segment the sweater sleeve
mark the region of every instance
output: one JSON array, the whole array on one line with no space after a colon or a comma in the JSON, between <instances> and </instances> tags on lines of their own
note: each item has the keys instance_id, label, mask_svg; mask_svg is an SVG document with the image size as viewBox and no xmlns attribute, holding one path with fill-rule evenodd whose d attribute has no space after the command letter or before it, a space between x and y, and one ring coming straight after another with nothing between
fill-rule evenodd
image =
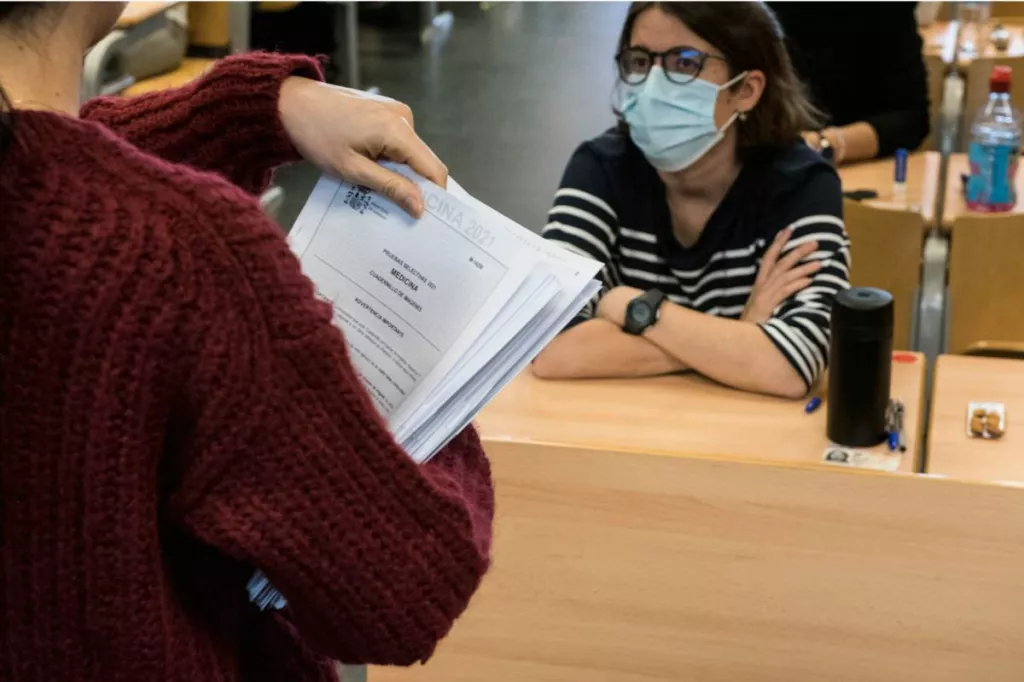
<instances>
[{"instance_id":1,"label":"sweater sleeve","mask_svg":"<svg viewBox=\"0 0 1024 682\"><path fill-rule=\"evenodd\" d=\"M86 102L81 109L82 118L103 124L144 151L170 161L217 173L251 193L259 193L268 187L274 167L299 158L282 125L278 111L279 89L287 77L295 75L322 80L322 74L318 61L306 56L252 53L224 58L205 75L185 86L130 98L100 97Z\"/></svg>"},{"instance_id":2,"label":"sweater sleeve","mask_svg":"<svg viewBox=\"0 0 1024 682\"><path fill-rule=\"evenodd\" d=\"M394 442L349 360L342 333L330 323L331 307L319 300L277 227L264 218L252 202L240 202L188 229L195 261L193 295L185 297L195 312L196 329L186 336L193 367L180 421L187 426L182 459L174 471L170 510L191 534L237 560L263 571L288 601L291 618L308 646L343 662L408 665L427 658L469 602L489 564L493 499L489 467L475 431L470 427L425 465L417 465Z\"/></svg>"},{"instance_id":3,"label":"sweater sleeve","mask_svg":"<svg viewBox=\"0 0 1024 682\"><path fill-rule=\"evenodd\" d=\"M838 176L831 170L817 174L781 208L784 221L781 226L793 228L792 236L782 251L782 256L806 242L816 241L819 247L802 262L820 261L823 267L812 276L810 285L788 298L761 328L810 388L827 366L830 347L830 320L832 304L836 295L849 286L850 249L842 217L841 188Z\"/></svg>"}]
</instances>

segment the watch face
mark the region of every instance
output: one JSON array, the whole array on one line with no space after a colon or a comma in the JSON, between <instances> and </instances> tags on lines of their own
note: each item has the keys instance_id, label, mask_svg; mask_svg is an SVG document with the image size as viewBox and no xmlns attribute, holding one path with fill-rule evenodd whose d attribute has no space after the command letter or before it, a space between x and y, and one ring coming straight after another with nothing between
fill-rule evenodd
<instances>
[{"instance_id":1,"label":"watch face","mask_svg":"<svg viewBox=\"0 0 1024 682\"><path fill-rule=\"evenodd\" d=\"M640 303L635 305L632 314L634 321L642 325L649 324L653 319L653 312L651 306L645 303Z\"/></svg>"}]
</instances>

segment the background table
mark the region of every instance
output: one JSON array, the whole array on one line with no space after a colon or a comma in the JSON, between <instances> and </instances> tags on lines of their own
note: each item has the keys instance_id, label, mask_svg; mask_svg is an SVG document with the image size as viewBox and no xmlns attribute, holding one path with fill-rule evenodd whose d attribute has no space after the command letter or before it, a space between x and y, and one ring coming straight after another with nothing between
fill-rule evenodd
<instances>
[{"instance_id":1,"label":"background table","mask_svg":"<svg viewBox=\"0 0 1024 682\"><path fill-rule=\"evenodd\" d=\"M949 355L942 355L937 359L930 424L928 453L925 470L929 473L980 481L1024 481L1024 361ZM1005 406L1006 432L1000 440L973 439L966 435L966 410L969 402L1002 402Z\"/></svg>"},{"instance_id":2,"label":"background table","mask_svg":"<svg viewBox=\"0 0 1024 682\"><path fill-rule=\"evenodd\" d=\"M868 189L878 193L878 198L864 201L868 205L886 208L905 209L919 212L929 226L934 224L939 190L942 160L939 152L913 152L908 158L906 195L901 198L893 195L894 160L890 158L870 161L841 166L839 171L843 192Z\"/></svg>"},{"instance_id":3,"label":"background table","mask_svg":"<svg viewBox=\"0 0 1024 682\"><path fill-rule=\"evenodd\" d=\"M959 31L959 21L935 22L926 27L918 28L924 42L923 47L923 54L941 56L945 62L952 63L955 57L959 66L966 67L976 58L993 59L1024 56L1024 26L1019 19L990 19L986 33L984 49L979 54L967 55L957 53L957 46ZM991 43L989 37L993 28L1000 23L1010 32L1010 40L1006 50L997 50Z\"/></svg>"},{"instance_id":4,"label":"background table","mask_svg":"<svg viewBox=\"0 0 1024 682\"><path fill-rule=\"evenodd\" d=\"M528 370L512 382L477 418L483 440L578 446L665 455L687 455L744 460L820 464L828 443L826 436L827 403L809 416L803 410L806 401L795 401L752 394L725 387L695 374L628 380L545 381L536 378ZM905 401L907 452L901 460L900 471L913 472L918 456L925 363L920 353L899 353L893 365L892 395ZM883 444L876 451L889 452Z\"/></svg>"},{"instance_id":5,"label":"background table","mask_svg":"<svg viewBox=\"0 0 1024 682\"><path fill-rule=\"evenodd\" d=\"M129 2L127 6L118 19L116 25L117 28L125 28L137 25L143 21L156 15L177 4L177 0L172 1L152 2Z\"/></svg>"},{"instance_id":6,"label":"background table","mask_svg":"<svg viewBox=\"0 0 1024 682\"><path fill-rule=\"evenodd\" d=\"M956 218L969 213L973 215L984 215L986 214L971 211L967 208L963 195L963 187L961 176L969 172L969 166L966 154L962 153L950 154L941 226L950 231ZM1018 164L1016 182L1019 201L1012 211L997 215L1018 214L1024 214L1024 164Z\"/></svg>"}]
</instances>

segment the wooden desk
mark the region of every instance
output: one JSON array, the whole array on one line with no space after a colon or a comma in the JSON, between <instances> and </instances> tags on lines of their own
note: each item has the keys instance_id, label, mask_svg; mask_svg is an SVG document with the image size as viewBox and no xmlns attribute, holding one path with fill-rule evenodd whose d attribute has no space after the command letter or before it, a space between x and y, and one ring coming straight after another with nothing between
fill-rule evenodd
<instances>
[{"instance_id":1,"label":"wooden desk","mask_svg":"<svg viewBox=\"0 0 1024 682\"><path fill-rule=\"evenodd\" d=\"M1024 361L951 355L943 355L938 358L935 374L926 472L970 480L1024 482ZM969 402L1003 402L1006 409L1006 432L1000 440L974 439L966 435L966 410Z\"/></svg>"},{"instance_id":2,"label":"wooden desk","mask_svg":"<svg viewBox=\"0 0 1024 682\"><path fill-rule=\"evenodd\" d=\"M820 464L827 444L825 403L811 416L804 413L805 402L768 397L727 388L695 374L632 380L545 381L535 378L528 370L512 382L478 417L477 424L485 441L566 445L672 456L695 456L756 461L789 462L810 465ZM923 356L918 353L899 353L900 362L893 362L892 395L905 401L907 452L902 458L900 471L914 472L919 453L924 366ZM887 452L886 446L878 446L878 451Z\"/></svg>"},{"instance_id":3,"label":"wooden desk","mask_svg":"<svg viewBox=\"0 0 1024 682\"><path fill-rule=\"evenodd\" d=\"M174 0L170 1L150 2L129 2L127 6L116 22L116 28L121 29L132 27L144 21L165 11L174 5L178 4L179 0Z\"/></svg>"},{"instance_id":4,"label":"wooden desk","mask_svg":"<svg viewBox=\"0 0 1024 682\"><path fill-rule=\"evenodd\" d=\"M217 60L202 58L190 58L186 57L178 68L170 72L141 81L130 86L123 91L122 95L129 97L135 96L151 92L160 91L185 85L203 75L212 68Z\"/></svg>"},{"instance_id":5,"label":"wooden desk","mask_svg":"<svg viewBox=\"0 0 1024 682\"><path fill-rule=\"evenodd\" d=\"M945 192L943 213L941 221L942 229L951 230L956 217L967 214L982 216L987 214L971 211L967 208L963 194L963 184L960 177L970 171L966 153L950 154ZM1018 194L1018 202L1012 211L996 215L1024 214L1024 163L1018 164L1016 183Z\"/></svg>"},{"instance_id":6,"label":"wooden desk","mask_svg":"<svg viewBox=\"0 0 1024 682\"><path fill-rule=\"evenodd\" d=\"M907 475L903 476L494 442L488 445L497 496L492 568L465 613L425 667L369 669L369 682L826 682L1020 682L1024 677L1024 588L1024 489Z\"/></svg>"},{"instance_id":7,"label":"wooden desk","mask_svg":"<svg viewBox=\"0 0 1024 682\"><path fill-rule=\"evenodd\" d=\"M959 23L955 21L937 21L925 27L919 27L919 32L923 41L923 54L939 56L945 63L951 64L955 57L959 27Z\"/></svg>"},{"instance_id":8,"label":"wooden desk","mask_svg":"<svg viewBox=\"0 0 1024 682\"><path fill-rule=\"evenodd\" d=\"M991 20L986 31L985 46L980 54L966 56L957 52L960 26L958 21L942 22L935 22L929 26L920 28L919 32L924 42L923 51L926 55L939 55L947 63L952 64L955 58L960 68L966 68L975 58L989 58L993 59L1024 56L1024 26L1019 18L1007 18L1000 20ZM1006 50L997 50L992 44L989 38L992 29L1000 22L1010 33L1010 40Z\"/></svg>"},{"instance_id":9,"label":"wooden desk","mask_svg":"<svg viewBox=\"0 0 1024 682\"><path fill-rule=\"evenodd\" d=\"M908 159L906 197L899 199L893 196L894 159L881 159L840 166L839 171L843 191L870 189L878 193L878 198L863 202L877 207L906 209L920 213L929 227L935 224L936 205L939 192L939 185L942 160L939 152L928 151L911 153Z\"/></svg>"}]
</instances>

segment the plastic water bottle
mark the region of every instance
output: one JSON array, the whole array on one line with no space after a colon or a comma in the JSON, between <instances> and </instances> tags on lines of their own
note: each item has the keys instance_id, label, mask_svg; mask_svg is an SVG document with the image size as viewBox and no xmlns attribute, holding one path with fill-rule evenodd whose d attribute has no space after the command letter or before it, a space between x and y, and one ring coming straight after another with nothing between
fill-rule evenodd
<instances>
[{"instance_id":1,"label":"plastic water bottle","mask_svg":"<svg viewBox=\"0 0 1024 682\"><path fill-rule=\"evenodd\" d=\"M1016 189L1015 182L1021 142L1021 113L1010 103L1011 68L1007 66L994 66L990 80L990 94L987 102L977 114L972 125L969 152L970 175L967 184L966 199L969 209L989 212L1010 211L1016 203Z\"/></svg>"}]
</instances>

